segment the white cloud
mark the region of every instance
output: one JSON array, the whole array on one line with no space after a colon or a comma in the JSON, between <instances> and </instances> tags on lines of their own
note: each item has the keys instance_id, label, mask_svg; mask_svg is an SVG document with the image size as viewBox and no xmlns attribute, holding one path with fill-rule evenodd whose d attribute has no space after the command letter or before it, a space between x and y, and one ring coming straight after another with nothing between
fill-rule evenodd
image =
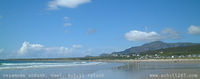
<instances>
[{"instance_id":1,"label":"white cloud","mask_svg":"<svg viewBox=\"0 0 200 79\"><path fill-rule=\"evenodd\" d=\"M24 42L22 45L22 46L19 51L20 54L23 54L29 52L29 50L34 51L39 51L43 49L43 45L37 44L31 44L28 42Z\"/></svg>"},{"instance_id":2,"label":"white cloud","mask_svg":"<svg viewBox=\"0 0 200 79\"><path fill-rule=\"evenodd\" d=\"M126 33L125 34L125 38L130 41L141 42L148 42L161 40L166 39L176 39L180 38L180 36L178 32L172 29L168 28L163 30L162 31L160 34L156 32L152 31L153 32L146 32L135 30L130 31Z\"/></svg>"},{"instance_id":3,"label":"white cloud","mask_svg":"<svg viewBox=\"0 0 200 79\"><path fill-rule=\"evenodd\" d=\"M0 20L2 17L4 16L0 16Z\"/></svg>"},{"instance_id":4,"label":"white cloud","mask_svg":"<svg viewBox=\"0 0 200 79\"><path fill-rule=\"evenodd\" d=\"M191 25L188 29L188 32L189 34L198 35L200 34L200 26Z\"/></svg>"},{"instance_id":5,"label":"white cloud","mask_svg":"<svg viewBox=\"0 0 200 79\"><path fill-rule=\"evenodd\" d=\"M134 30L131 31L125 34L125 38L130 41L153 41L160 40L160 37L159 39L160 35L155 32L151 31L153 32L145 32Z\"/></svg>"},{"instance_id":6,"label":"white cloud","mask_svg":"<svg viewBox=\"0 0 200 79\"><path fill-rule=\"evenodd\" d=\"M18 50L18 55L22 57L63 57L68 56L68 54L72 53L78 49L84 46L80 45L74 45L71 47L65 47L61 46L57 47L46 47L40 44L30 44L29 42L25 42L21 45L23 46Z\"/></svg>"},{"instance_id":7,"label":"white cloud","mask_svg":"<svg viewBox=\"0 0 200 79\"><path fill-rule=\"evenodd\" d=\"M67 26L72 26L72 24L70 23L64 23L64 26L69 27Z\"/></svg>"},{"instance_id":8,"label":"white cloud","mask_svg":"<svg viewBox=\"0 0 200 79\"><path fill-rule=\"evenodd\" d=\"M48 4L48 6L50 10L55 10L60 8L58 7L64 7L71 8L75 8L82 4L89 3L92 1L90 0L52 0L54 1L50 1Z\"/></svg>"}]
</instances>

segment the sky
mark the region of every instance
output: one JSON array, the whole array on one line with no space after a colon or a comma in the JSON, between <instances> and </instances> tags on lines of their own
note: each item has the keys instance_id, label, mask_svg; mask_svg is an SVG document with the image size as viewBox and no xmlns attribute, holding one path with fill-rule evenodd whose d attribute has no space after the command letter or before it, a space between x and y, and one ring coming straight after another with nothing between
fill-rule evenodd
<instances>
[{"instance_id":1,"label":"sky","mask_svg":"<svg viewBox=\"0 0 200 79\"><path fill-rule=\"evenodd\" d=\"M88 55L96 56L102 53L110 53L123 50L133 46L138 46L148 42L157 41L161 41L173 43L178 42L189 42L200 43L200 0L0 0L0 59L7 58L48 58L71 57L82 57Z\"/></svg>"}]
</instances>

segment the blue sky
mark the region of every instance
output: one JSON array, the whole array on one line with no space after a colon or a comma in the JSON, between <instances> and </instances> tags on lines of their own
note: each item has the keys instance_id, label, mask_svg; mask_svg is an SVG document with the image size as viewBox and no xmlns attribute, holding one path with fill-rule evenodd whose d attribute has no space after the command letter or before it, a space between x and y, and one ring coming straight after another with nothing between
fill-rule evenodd
<instances>
[{"instance_id":1,"label":"blue sky","mask_svg":"<svg viewBox=\"0 0 200 79\"><path fill-rule=\"evenodd\" d=\"M0 53L2 58L24 58L31 57L35 58L40 57L73 57L89 55L98 55L101 53L110 53L114 51L120 51L129 47L141 45L148 42L160 40L167 42L193 42L200 43L200 0L0 0Z\"/></svg>"}]
</instances>

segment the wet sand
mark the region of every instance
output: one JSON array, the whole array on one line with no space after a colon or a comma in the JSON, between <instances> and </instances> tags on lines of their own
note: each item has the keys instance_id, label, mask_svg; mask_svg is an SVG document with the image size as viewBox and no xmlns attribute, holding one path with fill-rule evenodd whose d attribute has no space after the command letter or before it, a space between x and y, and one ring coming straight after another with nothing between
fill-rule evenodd
<instances>
[{"instance_id":1,"label":"wet sand","mask_svg":"<svg viewBox=\"0 0 200 79\"><path fill-rule=\"evenodd\" d=\"M112 68L112 70L107 70L101 71L98 73L104 73L105 75L105 77L103 79L139 79L200 79L200 64L199 60L193 59L175 59L175 60L168 59L166 60L119 60L105 61L108 62L121 62L125 63L125 65L117 67Z\"/></svg>"},{"instance_id":2,"label":"wet sand","mask_svg":"<svg viewBox=\"0 0 200 79\"><path fill-rule=\"evenodd\" d=\"M196 63L200 62L200 59L143 59L139 60L130 59L126 60L91 60L94 61L109 62L128 62L126 63L133 62L198 62Z\"/></svg>"}]
</instances>

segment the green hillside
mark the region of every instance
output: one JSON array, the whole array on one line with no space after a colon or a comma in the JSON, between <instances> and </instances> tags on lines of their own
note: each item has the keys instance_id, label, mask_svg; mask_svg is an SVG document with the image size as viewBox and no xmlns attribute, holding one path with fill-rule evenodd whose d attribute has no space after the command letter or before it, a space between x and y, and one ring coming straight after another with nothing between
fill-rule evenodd
<instances>
[{"instance_id":1,"label":"green hillside","mask_svg":"<svg viewBox=\"0 0 200 79\"><path fill-rule=\"evenodd\" d=\"M168 56L177 55L178 56L183 55L187 55L200 54L200 45L192 45L192 46L178 47L170 48L162 49L151 51L141 53L141 55L142 55L149 54L147 55L155 54L159 54L161 56Z\"/></svg>"}]
</instances>

